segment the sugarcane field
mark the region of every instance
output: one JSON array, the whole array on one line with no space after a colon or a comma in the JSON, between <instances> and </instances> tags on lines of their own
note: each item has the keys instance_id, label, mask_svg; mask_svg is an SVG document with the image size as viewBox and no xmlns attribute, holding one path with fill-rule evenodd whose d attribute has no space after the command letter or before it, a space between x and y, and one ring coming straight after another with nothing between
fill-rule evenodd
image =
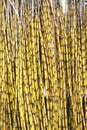
<instances>
[{"instance_id":1,"label":"sugarcane field","mask_svg":"<svg viewBox=\"0 0 87 130\"><path fill-rule=\"evenodd\" d=\"M87 130L87 0L0 0L0 130Z\"/></svg>"}]
</instances>

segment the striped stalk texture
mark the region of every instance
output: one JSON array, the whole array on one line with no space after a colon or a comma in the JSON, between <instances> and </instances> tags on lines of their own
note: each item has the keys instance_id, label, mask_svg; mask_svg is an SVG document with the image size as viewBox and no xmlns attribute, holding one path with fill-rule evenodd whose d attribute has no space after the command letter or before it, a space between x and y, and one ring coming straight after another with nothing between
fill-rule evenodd
<instances>
[{"instance_id":1,"label":"striped stalk texture","mask_svg":"<svg viewBox=\"0 0 87 130\"><path fill-rule=\"evenodd\" d=\"M85 4L85 0L67 0L66 4L62 6L62 2L58 0L0 0L0 130L87 130L87 5Z\"/></svg>"}]
</instances>

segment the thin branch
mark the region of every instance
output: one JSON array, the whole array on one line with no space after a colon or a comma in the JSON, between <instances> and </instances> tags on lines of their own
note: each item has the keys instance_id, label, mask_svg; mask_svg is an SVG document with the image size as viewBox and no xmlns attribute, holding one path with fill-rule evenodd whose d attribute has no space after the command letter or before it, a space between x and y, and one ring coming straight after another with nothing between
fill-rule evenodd
<instances>
[{"instance_id":1,"label":"thin branch","mask_svg":"<svg viewBox=\"0 0 87 130\"><path fill-rule=\"evenodd\" d=\"M13 8L15 12L16 16L17 14L18 19L20 19L19 16L17 9L15 7L14 2L13 2L10 0L9 2Z\"/></svg>"}]
</instances>

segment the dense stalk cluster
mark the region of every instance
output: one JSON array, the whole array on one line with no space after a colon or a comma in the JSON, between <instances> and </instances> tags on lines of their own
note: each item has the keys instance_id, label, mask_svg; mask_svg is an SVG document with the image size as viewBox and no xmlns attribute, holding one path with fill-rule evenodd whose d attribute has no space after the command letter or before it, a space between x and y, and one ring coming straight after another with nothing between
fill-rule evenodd
<instances>
[{"instance_id":1,"label":"dense stalk cluster","mask_svg":"<svg viewBox=\"0 0 87 130\"><path fill-rule=\"evenodd\" d=\"M56 0L0 0L0 130L87 130L87 7L83 0L67 0L67 12L64 13L61 4Z\"/></svg>"}]
</instances>

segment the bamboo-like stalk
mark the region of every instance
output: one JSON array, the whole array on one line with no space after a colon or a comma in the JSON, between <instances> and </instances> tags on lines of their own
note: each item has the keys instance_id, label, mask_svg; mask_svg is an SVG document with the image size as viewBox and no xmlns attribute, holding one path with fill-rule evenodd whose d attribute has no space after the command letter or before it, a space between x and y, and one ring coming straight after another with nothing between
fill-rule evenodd
<instances>
[{"instance_id":1,"label":"bamboo-like stalk","mask_svg":"<svg viewBox=\"0 0 87 130\"><path fill-rule=\"evenodd\" d=\"M87 13L87 5L84 6L84 0L78 1L80 0L65 1L62 3L64 1L55 0L57 1L49 0L10 0L6 1L1 0L0 3L0 130L14 130L18 129L29 130L82 130L82 129L86 130L87 124L87 55L87 19L86 15Z\"/></svg>"}]
</instances>

